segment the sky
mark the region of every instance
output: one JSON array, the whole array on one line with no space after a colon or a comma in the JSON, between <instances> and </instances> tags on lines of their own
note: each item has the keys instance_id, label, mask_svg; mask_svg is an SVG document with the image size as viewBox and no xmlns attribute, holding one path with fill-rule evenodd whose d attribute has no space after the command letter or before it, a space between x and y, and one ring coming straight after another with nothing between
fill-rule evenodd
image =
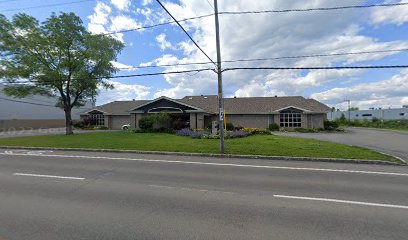
<instances>
[{"instance_id":1,"label":"sky","mask_svg":"<svg viewBox=\"0 0 408 240\"><path fill-rule=\"evenodd\" d=\"M341 10L237 15L220 15L221 56L223 60L229 60L288 57L292 56L390 50L408 48L408 5L404 6ZM302 96L316 99L332 107L346 110L347 104L344 100L351 100L351 105L360 109L398 107L408 104L408 69L344 69L340 70L248 70L226 71L223 75L224 97L283 96ZM18 12L24 12L43 21L54 12L73 12L81 18L85 27L91 32L96 34L137 28L171 20L155 0L24 0L1 0L0 5L0 12L10 18ZM119 71L116 75L123 75L214 68L211 64L138 69L131 67L183 63L207 62L205 55L197 49L182 30L175 24L111 35L124 43L125 47L114 63L116 67L128 69ZM153 99L162 96L181 98L188 95L217 95L217 75L212 71L198 72L158 76L119 78L109 80L115 86L114 90L101 90L97 98L97 105L116 100ZM241 67L308 67L392 65L408 65L408 51L324 57L294 58L265 61L224 63L222 68ZM340 1L326 0L256 0L218 0L219 11L244 11L296 9L403 2L408 0L344 0ZM216 50L214 16L180 23L212 60L216 60ZM165 6L178 20L213 13L213 0L162 0ZM60 5L36 8L38 5Z\"/></svg>"}]
</instances>

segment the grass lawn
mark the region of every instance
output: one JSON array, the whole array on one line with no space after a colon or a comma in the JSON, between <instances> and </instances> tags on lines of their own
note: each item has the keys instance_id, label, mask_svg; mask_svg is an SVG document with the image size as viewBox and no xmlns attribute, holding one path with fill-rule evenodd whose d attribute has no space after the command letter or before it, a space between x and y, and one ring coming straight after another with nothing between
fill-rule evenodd
<instances>
[{"instance_id":1,"label":"grass lawn","mask_svg":"<svg viewBox=\"0 0 408 240\"><path fill-rule=\"evenodd\" d=\"M108 132L95 132L91 133L82 133L69 136L61 135L52 135L10 138L0 139L0 146L19 146L42 147L75 148L110 149L160 151L202 153L218 153L219 149L219 140L199 139L195 139L167 134L155 133ZM232 139L226 140L226 153L231 154L280 156L311 157L342 158L379 160L398 161L398 160L371 150L336 143L326 142L316 140L268 135L257 135L244 138Z\"/></svg>"}]
</instances>

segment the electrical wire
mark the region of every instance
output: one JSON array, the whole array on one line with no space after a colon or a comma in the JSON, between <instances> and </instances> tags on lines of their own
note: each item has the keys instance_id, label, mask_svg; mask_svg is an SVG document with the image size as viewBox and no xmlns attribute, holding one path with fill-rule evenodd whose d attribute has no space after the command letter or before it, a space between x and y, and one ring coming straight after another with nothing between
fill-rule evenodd
<instances>
[{"instance_id":1,"label":"electrical wire","mask_svg":"<svg viewBox=\"0 0 408 240\"><path fill-rule=\"evenodd\" d=\"M9 12L25 10L34 9L49 7L59 6L66 5L74 4L78 3L87 2L96 1L94 0L83 0L79 1L69 2L53 4L43 5L28 7L23 8L9 9L3 10L0 12Z\"/></svg>"},{"instance_id":2,"label":"electrical wire","mask_svg":"<svg viewBox=\"0 0 408 240\"><path fill-rule=\"evenodd\" d=\"M325 67L245 67L225 68L223 72L227 71L244 70L330 70L351 69L387 69L404 68L408 68L408 65L378 65L374 66L345 66Z\"/></svg>"},{"instance_id":3,"label":"electrical wire","mask_svg":"<svg viewBox=\"0 0 408 240\"><path fill-rule=\"evenodd\" d=\"M359 5L340 6L334 7L325 7L311 8L307 8L291 9L273 10L269 10L247 11L223 11L218 13L221 15L230 15L249 14L254 14L275 13L280 13L295 12L299 12L320 11L340 10L351 9L360 9L365 8L386 7L391 7L404 6L408 5L408 2L402 2L400 3L385 3L381 4Z\"/></svg>"},{"instance_id":4,"label":"electrical wire","mask_svg":"<svg viewBox=\"0 0 408 240\"><path fill-rule=\"evenodd\" d=\"M193 43L215 66L216 64L205 52L195 41L192 37L184 28L177 20L166 8L160 1L161 0L156 0L157 2L167 13L178 25L184 32L189 38Z\"/></svg>"}]
</instances>

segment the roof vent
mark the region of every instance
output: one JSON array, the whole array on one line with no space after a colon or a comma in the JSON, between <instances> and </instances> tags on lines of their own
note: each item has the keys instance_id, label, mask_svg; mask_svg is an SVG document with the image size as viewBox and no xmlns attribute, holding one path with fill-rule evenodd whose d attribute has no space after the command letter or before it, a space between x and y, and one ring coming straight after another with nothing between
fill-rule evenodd
<instances>
[{"instance_id":1,"label":"roof vent","mask_svg":"<svg viewBox=\"0 0 408 240\"><path fill-rule=\"evenodd\" d=\"M235 95L234 98L237 98Z\"/></svg>"},{"instance_id":2,"label":"roof vent","mask_svg":"<svg viewBox=\"0 0 408 240\"><path fill-rule=\"evenodd\" d=\"M275 96L275 98L279 96L275 95L274 98Z\"/></svg>"},{"instance_id":3,"label":"roof vent","mask_svg":"<svg viewBox=\"0 0 408 240\"><path fill-rule=\"evenodd\" d=\"M203 96L202 94L201 96Z\"/></svg>"},{"instance_id":4,"label":"roof vent","mask_svg":"<svg viewBox=\"0 0 408 240\"><path fill-rule=\"evenodd\" d=\"M190 100L191 100L194 98L192 97L187 98Z\"/></svg>"},{"instance_id":5,"label":"roof vent","mask_svg":"<svg viewBox=\"0 0 408 240\"><path fill-rule=\"evenodd\" d=\"M135 99L131 99L134 101L135 101Z\"/></svg>"},{"instance_id":6,"label":"roof vent","mask_svg":"<svg viewBox=\"0 0 408 240\"><path fill-rule=\"evenodd\" d=\"M205 97L205 99L209 97L205 96L204 99Z\"/></svg>"}]
</instances>

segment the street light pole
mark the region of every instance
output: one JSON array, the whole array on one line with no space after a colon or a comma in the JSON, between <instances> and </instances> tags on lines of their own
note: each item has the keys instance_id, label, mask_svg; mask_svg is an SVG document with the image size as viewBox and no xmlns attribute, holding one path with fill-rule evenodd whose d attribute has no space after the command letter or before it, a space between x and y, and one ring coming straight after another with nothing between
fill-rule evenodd
<instances>
[{"instance_id":1,"label":"street light pole","mask_svg":"<svg viewBox=\"0 0 408 240\"><path fill-rule=\"evenodd\" d=\"M220 153L223 154L224 152L224 102L223 98L222 81L222 77L221 58L220 41L219 26L218 11L218 7L217 0L214 0L215 20L216 39L217 57L217 64L218 86L218 90L219 112L219 125L218 123L220 134Z\"/></svg>"}]
</instances>

